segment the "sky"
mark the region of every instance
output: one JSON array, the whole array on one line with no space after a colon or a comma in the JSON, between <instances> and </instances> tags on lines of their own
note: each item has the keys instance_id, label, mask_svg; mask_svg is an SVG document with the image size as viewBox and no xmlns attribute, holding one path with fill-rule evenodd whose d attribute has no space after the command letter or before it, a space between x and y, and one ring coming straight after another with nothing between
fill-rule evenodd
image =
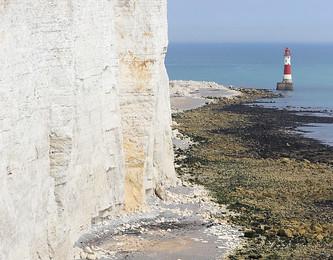
<instances>
[{"instance_id":1,"label":"sky","mask_svg":"<svg viewBox=\"0 0 333 260\"><path fill-rule=\"evenodd\" d=\"M313 42L333 42L333 0L222 0L168 0L169 34L169 38L170 42L278 42L302 42L306 43Z\"/></svg>"}]
</instances>

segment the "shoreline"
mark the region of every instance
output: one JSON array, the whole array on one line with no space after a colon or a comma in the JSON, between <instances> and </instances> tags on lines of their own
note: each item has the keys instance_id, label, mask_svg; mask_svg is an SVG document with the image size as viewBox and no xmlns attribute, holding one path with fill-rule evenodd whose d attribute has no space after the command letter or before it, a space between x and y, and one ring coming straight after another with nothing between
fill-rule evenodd
<instances>
[{"instance_id":1,"label":"shoreline","mask_svg":"<svg viewBox=\"0 0 333 260\"><path fill-rule=\"evenodd\" d=\"M170 81L170 94L172 114L177 113L199 108L206 105L211 103L215 103L219 98L223 98L232 99L241 96L242 92L223 86L225 85L218 84L214 82L198 81L182 81L179 80L175 81Z\"/></svg>"},{"instance_id":2,"label":"shoreline","mask_svg":"<svg viewBox=\"0 0 333 260\"><path fill-rule=\"evenodd\" d=\"M184 260L199 259L224 259L243 244L243 234L236 225L227 222L220 216L227 216L232 213L226 209L225 205L216 203L207 188L202 185L187 182L185 179L179 178L179 183L174 187L165 190L159 189L155 190L155 196L147 202L146 208L140 212L129 213L119 212L110 219L106 219L99 225L95 225L90 233L83 235L78 243L77 259L167 259L180 259ZM227 101L241 93L210 82L189 82L195 86L182 93L182 87L172 89L171 99L176 98L177 102L181 101L179 107L173 107L173 111L186 111L210 103L214 103L218 100L210 96L212 95L224 97ZM174 131L175 150L187 151L194 144L192 140ZM197 89L204 86L204 91ZM180 84L188 84L187 81ZM177 147L177 139L179 142Z\"/></svg>"},{"instance_id":3,"label":"shoreline","mask_svg":"<svg viewBox=\"0 0 333 260\"><path fill-rule=\"evenodd\" d=\"M322 144L325 145L333 146L333 124L329 122L330 123L311 123L305 124L295 129L296 132L301 134L305 137L317 140ZM252 103L264 108L270 108L280 110L286 110L292 113L299 115L303 115L321 117L328 117L333 118L333 111L325 108L299 107L285 106L274 106L275 101L271 100L266 101L262 100L258 100Z\"/></svg>"},{"instance_id":4,"label":"shoreline","mask_svg":"<svg viewBox=\"0 0 333 260\"><path fill-rule=\"evenodd\" d=\"M273 147L271 155L263 156L267 151L260 140L253 138L258 128L247 131L259 121L248 121L244 116L252 118L260 111L268 112L260 115L261 120L267 118L276 113L277 110L248 105L258 99L279 97L280 95L267 90L247 89L232 89L210 82L197 82L177 81L181 85L171 87L171 94L173 117L173 138L175 154L175 165L179 180L178 186L164 190L155 190L155 197L148 201L146 207L142 212L128 213L120 212L110 219L105 219L102 224L95 226L90 233L82 236L78 243L79 250L77 259L193 259L237 259L245 257L257 258L270 256L267 251L277 249L279 256L288 256L288 252L282 255L279 250L287 243L293 244L300 236L291 232L298 232L291 223L276 222L276 216L268 209L255 205L255 201L261 201L262 197L256 198L255 194L268 195L273 200L275 194L270 194L272 187L264 194L264 189L255 190L262 185L260 177L255 174L249 179L249 175L270 165L270 170L283 169L287 172L293 169L301 170L306 168L308 176L310 171L319 170L316 182L320 176L327 177L327 173L333 171L331 166L326 166L332 153L328 150L326 154L319 150L319 156L301 160L296 152L294 158L290 158L280 153L280 147ZM322 233L312 233L312 225L299 226L311 235L311 239L325 241L331 226L323 225L314 227ZM330 199L318 201L325 209ZM288 141L288 147L294 146L295 142ZM272 243L278 243L279 249L272 247ZM275 219L272 224L264 218ZM274 180L281 177L268 175ZM323 147L320 143L315 142L316 147ZM293 112L281 111L290 116ZM254 141L246 145L246 140ZM249 110L257 111L250 115ZM184 92L182 87L189 86ZM279 224L283 229L276 229ZM310 142L309 147L315 144ZM259 150L258 143L262 146ZM286 121L291 123L293 119Z\"/></svg>"},{"instance_id":5,"label":"shoreline","mask_svg":"<svg viewBox=\"0 0 333 260\"><path fill-rule=\"evenodd\" d=\"M240 215L227 219L233 224L243 226L247 244L244 248L235 253L235 257L250 257L254 258L277 257L291 257L295 258L310 257L320 257L324 259L331 257L333 253L329 246L332 242L333 228L332 212L333 152L333 147L323 145L319 141L306 137L294 131L298 127L311 123L333 123L333 118L304 115L297 115L297 111L289 111L248 105L256 100L271 97L261 90L244 90L257 92L258 95L244 95L227 100L222 98L216 103L212 103L200 108L173 115L181 134L191 137L196 143L191 149L183 154L180 149L176 151L179 158L186 157L177 161L179 167L178 172L182 177L194 183L202 184L210 190L219 203L226 204L231 211Z\"/></svg>"}]
</instances>

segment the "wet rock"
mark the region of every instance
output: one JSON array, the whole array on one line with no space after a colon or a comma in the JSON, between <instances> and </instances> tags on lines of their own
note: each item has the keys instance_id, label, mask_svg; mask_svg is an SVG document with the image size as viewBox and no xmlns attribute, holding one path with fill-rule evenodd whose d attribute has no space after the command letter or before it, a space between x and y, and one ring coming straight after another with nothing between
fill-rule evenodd
<instances>
[{"instance_id":1,"label":"wet rock","mask_svg":"<svg viewBox=\"0 0 333 260\"><path fill-rule=\"evenodd\" d=\"M323 229L320 224L313 224L315 225L311 225L311 229L316 233L322 233L323 231Z\"/></svg>"},{"instance_id":2,"label":"wet rock","mask_svg":"<svg viewBox=\"0 0 333 260\"><path fill-rule=\"evenodd\" d=\"M291 163L291 160L290 159L285 157L286 158L282 158L281 161L283 163L287 164Z\"/></svg>"},{"instance_id":3,"label":"wet rock","mask_svg":"<svg viewBox=\"0 0 333 260\"><path fill-rule=\"evenodd\" d=\"M280 229L278 232L278 234L280 237L291 238L293 237L293 231L289 229Z\"/></svg>"},{"instance_id":4,"label":"wet rock","mask_svg":"<svg viewBox=\"0 0 333 260\"><path fill-rule=\"evenodd\" d=\"M263 257L261 255L256 253L253 253L249 255L249 259L259 259Z\"/></svg>"},{"instance_id":5,"label":"wet rock","mask_svg":"<svg viewBox=\"0 0 333 260\"><path fill-rule=\"evenodd\" d=\"M252 230L246 230L244 233L244 237L251 238L253 238L257 236L256 232Z\"/></svg>"},{"instance_id":6,"label":"wet rock","mask_svg":"<svg viewBox=\"0 0 333 260\"><path fill-rule=\"evenodd\" d=\"M298 229L298 233L300 236L304 236L306 233L307 232L306 229L302 228L300 228Z\"/></svg>"},{"instance_id":7,"label":"wet rock","mask_svg":"<svg viewBox=\"0 0 333 260\"><path fill-rule=\"evenodd\" d=\"M256 234L263 235L265 231L264 228L256 228L255 231Z\"/></svg>"}]
</instances>

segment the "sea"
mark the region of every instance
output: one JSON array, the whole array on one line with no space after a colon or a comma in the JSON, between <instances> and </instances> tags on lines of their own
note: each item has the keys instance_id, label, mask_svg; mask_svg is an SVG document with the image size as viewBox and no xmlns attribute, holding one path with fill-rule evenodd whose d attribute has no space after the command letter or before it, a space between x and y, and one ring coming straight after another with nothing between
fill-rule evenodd
<instances>
[{"instance_id":1,"label":"sea","mask_svg":"<svg viewBox=\"0 0 333 260\"><path fill-rule=\"evenodd\" d=\"M282 81L283 73L283 60L284 48L289 47L292 51L292 63L294 91L288 92L282 92L285 97L266 101L260 104L269 107L275 107L280 109L301 110L309 113L316 113L322 116L333 116L333 44L317 44L293 43L289 44L273 43L178 43L170 43L166 60L167 71L171 80L186 80L213 81L228 86L251 88L262 88L275 90L277 82ZM325 144L333 146L333 124L311 124L298 129L305 135L318 140Z\"/></svg>"}]
</instances>

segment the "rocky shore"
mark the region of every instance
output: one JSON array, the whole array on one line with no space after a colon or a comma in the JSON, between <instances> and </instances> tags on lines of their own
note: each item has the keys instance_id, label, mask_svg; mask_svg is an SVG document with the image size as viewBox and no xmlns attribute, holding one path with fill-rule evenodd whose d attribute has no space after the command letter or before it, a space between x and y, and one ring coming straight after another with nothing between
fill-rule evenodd
<instances>
[{"instance_id":1,"label":"rocky shore","mask_svg":"<svg viewBox=\"0 0 333 260\"><path fill-rule=\"evenodd\" d=\"M333 148L306 137L295 131L297 127L310 123L333 123L333 118L300 114L295 111L279 110L257 106L254 100L273 97L277 95L265 90L253 90L239 89L243 94L230 99L219 98L218 102L210 103L203 107L182 113L174 114L173 119L180 134L190 138L195 143L187 150L177 149L177 171L181 178L192 183L203 185L210 190L217 202L228 207L234 214L221 217L226 221L242 227L247 243L229 258L236 259L248 258L257 259L262 258L278 259L331 259L333 255L333 185Z\"/></svg>"},{"instance_id":2,"label":"rocky shore","mask_svg":"<svg viewBox=\"0 0 333 260\"><path fill-rule=\"evenodd\" d=\"M314 140L304 137L294 129L308 123L333 123L333 118L301 114L296 111L279 110L260 107L255 101L264 98L272 98L280 95L266 90L228 88L211 82L202 82L174 81L171 85L171 99L173 114L173 140L176 157L175 164L179 179L178 186L167 190L155 189L156 197L147 202L146 210L140 213L120 213L98 225L88 234L84 235L78 242L77 259L196 259L200 260L213 259L330 259L332 255L333 219L332 194L333 172L333 149Z\"/></svg>"}]
</instances>

